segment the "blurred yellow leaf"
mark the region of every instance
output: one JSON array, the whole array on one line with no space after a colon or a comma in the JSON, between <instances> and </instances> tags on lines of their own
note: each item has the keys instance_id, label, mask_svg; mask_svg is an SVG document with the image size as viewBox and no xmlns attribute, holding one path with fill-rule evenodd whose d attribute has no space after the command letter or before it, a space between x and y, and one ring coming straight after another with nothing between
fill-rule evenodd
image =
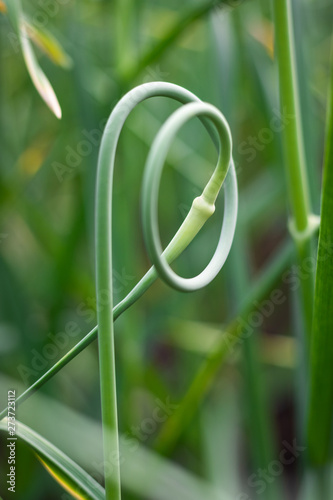
<instances>
[{"instance_id":1,"label":"blurred yellow leaf","mask_svg":"<svg viewBox=\"0 0 333 500\"><path fill-rule=\"evenodd\" d=\"M255 23L250 26L249 31L253 38L255 38L258 42L262 44L271 58L273 59L274 55L274 29L273 25L270 21L266 20L261 20Z\"/></svg>"},{"instance_id":2,"label":"blurred yellow leaf","mask_svg":"<svg viewBox=\"0 0 333 500\"><path fill-rule=\"evenodd\" d=\"M29 37L34 43L34 44L40 48L53 63L62 67L66 68L70 68L72 65L72 60L68 54L64 50L60 44L52 34L46 30L42 30L33 26L26 19L24 22L26 31Z\"/></svg>"},{"instance_id":3,"label":"blurred yellow leaf","mask_svg":"<svg viewBox=\"0 0 333 500\"><path fill-rule=\"evenodd\" d=\"M264 335L262 338L261 350L262 358L263 362L270 365L282 368L288 368L293 369L296 365L296 346L295 339L284 335L276 335Z\"/></svg>"},{"instance_id":4,"label":"blurred yellow leaf","mask_svg":"<svg viewBox=\"0 0 333 500\"><path fill-rule=\"evenodd\" d=\"M42 164L45 158L46 153L45 149L38 145L33 146L28 148L23 152L18 161L19 166L21 171L29 175L34 175L38 171Z\"/></svg>"},{"instance_id":5,"label":"blurred yellow leaf","mask_svg":"<svg viewBox=\"0 0 333 500\"><path fill-rule=\"evenodd\" d=\"M7 8L5 4L2 0L0 0L0 11L1 13L5 13L7 12Z\"/></svg>"}]
</instances>

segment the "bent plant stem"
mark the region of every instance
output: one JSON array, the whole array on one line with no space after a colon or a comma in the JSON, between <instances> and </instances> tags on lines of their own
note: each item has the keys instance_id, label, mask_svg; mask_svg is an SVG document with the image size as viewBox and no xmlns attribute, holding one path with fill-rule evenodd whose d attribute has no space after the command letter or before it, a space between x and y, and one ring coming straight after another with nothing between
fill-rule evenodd
<instances>
[{"instance_id":1,"label":"bent plant stem","mask_svg":"<svg viewBox=\"0 0 333 500\"><path fill-rule=\"evenodd\" d=\"M217 274L227 258L233 239L237 215L237 186L234 167L231 157L231 137L229 128L222 114L214 107L204 103L191 93L178 86L161 82L141 85L132 90L121 99L111 114L106 126L102 139L98 164L96 194L96 295L108 292L108 304L98 312L98 334L104 457L105 465L112 461L113 475L105 475L106 500L121 499L116 387L114 340L114 323L112 279L112 184L116 149L121 130L127 117L135 106L144 100L156 96L170 97L186 105L176 111L167 121L157 135L148 157L145 171L143 201L143 225L146 244L155 269L168 284L182 291L199 289L209 283ZM196 115L200 117L214 140L218 145L219 156L216 168L201 196L195 199L189 213L163 255L158 235L157 210L159 183L168 149L179 128ZM186 280L178 276L168 267L167 260L174 260L193 239L215 209L215 200L228 174L228 180L225 184L225 213L219 243L211 262L201 274L194 278ZM147 282L155 279L155 270L150 270ZM213 122L214 128L207 120ZM143 294L142 287L138 292Z\"/></svg>"},{"instance_id":2,"label":"bent plant stem","mask_svg":"<svg viewBox=\"0 0 333 500\"><path fill-rule=\"evenodd\" d=\"M304 151L301 128L300 111L297 83L291 4L290 0L274 0L275 35L280 92L280 103L282 111L287 113L292 118L283 131L283 141L286 169L285 169L288 187L291 210L291 220L289 228L297 248L299 262L302 266L305 260L313 258L313 247L312 234L318 223L315 216L311 215L308 182L305 164ZM306 277L301 279L301 285L303 308L308 344L311 332L314 289L314 274L312 270Z\"/></svg>"}]
</instances>

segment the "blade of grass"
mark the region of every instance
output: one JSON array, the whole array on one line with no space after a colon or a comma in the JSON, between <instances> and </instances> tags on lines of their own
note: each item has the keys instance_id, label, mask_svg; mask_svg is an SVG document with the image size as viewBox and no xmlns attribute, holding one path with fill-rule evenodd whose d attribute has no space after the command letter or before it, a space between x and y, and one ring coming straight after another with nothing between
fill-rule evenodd
<instances>
[{"instance_id":1,"label":"blade of grass","mask_svg":"<svg viewBox=\"0 0 333 500\"><path fill-rule=\"evenodd\" d=\"M231 500L234 498L227 491L224 484L219 488L178 464L159 456L145 446L141 439L130 432L120 435L120 447L123 471L122 480L123 487L126 491L125 498L137 498L156 500L168 500L172 498L182 500ZM21 412L21 416L26 420L28 426L38 426L38 433L48 440L54 441L55 446L72 457L74 461L98 478L102 476L103 461L102 454L101 426L100 422L69 407L44 394L38 394ZM1 392L6 398L7 388L15 385L13 379L0 377L1 387L5 389ZM54 415L57 415L57 432L54 432ZM38 422L35 415L39 415Z\"/></svg>"},{"instance_id":2,"label":"blade of grass","mask_svg":"<svg viewBox=\"0 0 333 500\"><path fill-rule=\"evenodd\" d=\"M92 500L104 500L104 491L101 485L95 481L92 477L61 451L40 435L19 421L16 421L16 435L31 447L53 472L57 479L67 491L74 491L81 496L77 497ZM8 432L7 425L7 419L0 423L0 431Z\"/></svg>"},{"instance_id":3,"label":"blade of grass","mask_svg":"<svg viewBox=\"0 0 333 500\"><path fill-rule=\"evenodd\" d=\"M57 118L60 119L62 114L60 106L54 91L49 81L39 65L31 44L25 22L21 5L20 0L5 0L11 22L16 33L19 39L25 63L33 83L39 94Z\"/></svg>"},{"instance_id":4,"label":"blade of grass","mask_svg":"<svg viewBox=\"0 0 333 500\"><path fill-rule=\"evenodd\" d=\"M327 121L326 150L324 162L320 228L316 276L313 328L310 356L310 397L308 413L308 429L309 459L312 464L321 466L327 463L330 458L333 414L333 334L333 229L332 225L333 213L333 70L332 63L329 95Z\"/></svg>"},{"instance_id":5,"label":"blade of grass","mask_svg":"<svg viewBox=\"0 0 333 500\"><path fill-rule=\"evenodd\" d=\"M43 466L50 475L52 477L53 477L58 484L74 498L78 500L90 500L92 497L81 491L79 491L77 485L72 480L68 478L66 473L61 470L49 460L45 458L41 458L37 453L37 457Z\"/></svg>"}]
</instances>

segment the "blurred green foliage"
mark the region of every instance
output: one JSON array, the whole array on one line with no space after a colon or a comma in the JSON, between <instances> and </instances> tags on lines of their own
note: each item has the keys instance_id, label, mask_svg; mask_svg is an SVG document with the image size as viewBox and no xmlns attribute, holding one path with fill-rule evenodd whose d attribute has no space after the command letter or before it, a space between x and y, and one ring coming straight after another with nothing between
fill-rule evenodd
<instances>
[{"instance_id":1,"label":"blurred green foliage","mask_svg":"<svg viewBox=\"0 0 333 500\"><path fill-rule=\"evenodd\" d=\"M36 0L22 4L33 27L49 31L72 63L67 69L55 64L40 47L35 48L40 64L53 86L63 112L59 122L41 100L29 77L13 29L5 13L0 14L0 94L1 110L0 205L0 304L1 408L6 406L7 390L16 386L19 393L36 379L96 324L94 280L94 192L98 148L103 127L115 103L129 88L146 81L163 80L180 84L223 111L232 130L240 193L239 223L231 257L217 279L203 291L183 295L158 283L116 323L116 337L120 432L135 439L152 449L162 423L150 430L142 428L156 406L156 400L180 402L211 347L206 338L222 335L226 324L235 318L261 273L282 243L288 240L286 194L279 133L287 119L279 111L270 4L258 0L214 2L199 0L176 1ZM284 442L297 438L295 400L296 350L300 318L295 295L299 270L289 266L275 286L286 299L254 328L254 335L232 352L222 370L217 371L208 394L192 412L190 421L170 452L172 459L194 474L229 493L231 498L259 498L258 489L247 480L278 457ZM114 224L115 299L120 301L149 267L140 226L140 189L143 165L154 134L176 105L165 99L156 99L135 109L122 134L115 173ZM97 472L88 457L87 433L80 437L81 416L95 422L100 419L97 343L92 344L42 389L43 396L36 395L18 409L18 418L55 443L92 474ZM312 201L316 214L319 209L329 51L333 7L329 1L294 0L296 43L304 139ZM214 149L200 123L194 122L184 127L170 152L160 194L160 224L165 246L181 223L191 203L210 175L216 159ZM65 498L62 490L24 445L18 452L21 465L17 498L28 500ZM174 266L184 276L192 276L202 269L214 250L221 221L216 214ZM301 457L297 464L288 465L274 481L266 481L267 492L260 498L273 499L283 487L283 498L295 498L295 489L303 478ZM251 410L251 362L263 386L256 393L264 405L263 416L270 438L261 455L256 448L256 417ZM127 486L123 498L159 498L142 489ZM76 417L72 440L65 419L68 406ZM4 488L6 453L1 452L0 488ZM63 409L48 404L50 399L60 401ZM255 351L255 360L249 358L251 349Z\"/></svg>"}]
</instances>

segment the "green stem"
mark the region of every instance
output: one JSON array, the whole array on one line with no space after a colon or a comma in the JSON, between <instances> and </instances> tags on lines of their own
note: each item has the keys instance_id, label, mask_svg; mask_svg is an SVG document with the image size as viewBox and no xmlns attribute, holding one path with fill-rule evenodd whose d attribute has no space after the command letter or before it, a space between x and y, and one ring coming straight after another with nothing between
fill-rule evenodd
<instances>
[{"instance_id":1,"label":"green stem","mask_svg":"<svg viewBox=\"0 0 333 500\"><path fill-rule=\"evenodd\" d=\"M331 461L332 447L333 390L333 368L332 364L333 348L333 339L332 335L333 329L333 291L332 287L333 275L333 231L332 227L333 205L333 76L333 46L332 44L331 59L331 76L329 84L329 96L327 106L327 129L326 133L321 210L321 220L318 247L318 257L317 261L313 327L310 358L310 393L308 413L308 431L309 461L313 466L323 467Z\"/></svg>"},{"instance_id":2,"label":"green stem","mask_svg":"<svg viewBox=\"0 0 333 500\"><path fill-rule=\"evenodd\" d=\"M274 5L276 49L279 74L281 110L288 120L283 132L283 137L287 180L292 216L289 227L297 248L301 289L302 309L306 336L302 345L303 349L301 352L302 360L299 364L298 369L299 379L303 387L297 387L297 394L296 394L299 419L299 433L304 440L305 426L304 418L307 402L302 399L302 393L308 394L308 353L311 342L313 319L314 291L315 277L313 232L318 225L318 219L311 214L308 184L305 162L304 148L301 129L300 105L299 101L296 68L291 0L273 0ZM306 265L307 272L303 273L304 265Z\"/></svg>"},{"instance_id":3,"label":"green stem","mask_svg":"<svg viewBox=\"0 0 333 500\"><path fill-rule=\"evenodd\" d=\"M222 114L214 107L201 102L196 96L178 86L161 82L156 82L137 87L124 96L114 109L107 123L102 139L98 164L96 198L96 296L106 295L108 302L98 309L98 333L104 456L105 464L112 464L112 474L105 476L106 500L117 500L121 498L115 364L113 298L112 283L113 279L112 266L112 187L115 156L120 133L126 119L135 106L144 100L156 96L170 97L185 104L168 119L157 135L148 157L145 171L143 201L143 224L147 246L154 265L161 277L171 285L181 290L194 290L206 285L213 279L222 267L231 247L237 215L237 186L234 166L231 160L231 137L229 128ZM158 236L157 209L159 184L167 153L173 139L181 126L196 115L204 121L213 138L218 138L219 159L216 168L201 197L195 199L190 211L181 227L163 254ZM195 278L185 279L175 274L168 265L166 257L172 260L178 256L195 236L215 209L214 202L227 175L229 180L225 184L225 216L217 249L211 262L203 272ZM215 129L208 123L207 118L213 123Z\"/></svg>"},{"instance_id":4,"label":"green stem","mask_svg":"<svg viewBox=\"0 0 333 500\"><path fill-rule=\"evenodd\" d=\"M297 83L292 16L290 0L273 0L275 23L276 52L279 76L281 112L285 118L286 122L283 132L283 142L285 157L286 173L292 217L290 224L290 230L298 249L298 260L302 266L305 259L313 259L311 235L315 222L310 213L309 191L306 171L301 129L300 110ZM311 333L314 287L314 273L310 272L307 277L301 279L303 305L308 341Z\"/></svg>"},{"instance_id":5,"label":"green stem","mask_svg":"<svg viewBox=\"0 0 333 500\"><path fill-rule=\"evenodd\" d=\"M295 223L295 227L298 232L304 231L308 225L309 203L309 198L300 125L300 112L298 98L297 78L296 73L292 19L291 4L290 0L274 0L275 27L276 39L276 51L279 73L280 92L281 110L285 112L286 118L290 117L290 122L286 125L284 133L284 140L285 158L287 169L287 178L290 197L290 202Z\"/></svg>"}]
</instances>

